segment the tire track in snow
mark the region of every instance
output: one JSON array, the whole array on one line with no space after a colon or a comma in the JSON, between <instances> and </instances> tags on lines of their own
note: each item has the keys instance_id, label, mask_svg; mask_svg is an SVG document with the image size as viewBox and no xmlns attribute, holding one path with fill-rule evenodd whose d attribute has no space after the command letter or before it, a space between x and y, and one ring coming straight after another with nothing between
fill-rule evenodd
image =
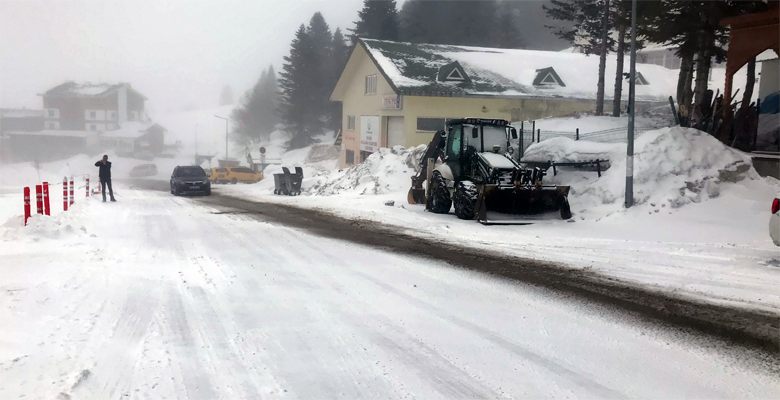
<instances>
[{"instance_id":1,"label":"tire track in snow","mask_svg":"<svg viewBox=\"0 0 780 400\"><path fill-rule=\"evenodd\" d=\"M598 383L595 379L535 353L524 346L515 343L490 330L466 320L455 316L448 310L434 306L418 298L404 292L368 273L357 269L350 264L341 262L343 269L357 279L369 282L377 287L402 299L408 304L424 311L430 318L442 320L451 325L472 333L478 337L499 347L535 365L541 369L548 371L550 376L557 376L565 379L581 389L577 393L587 392L592 396L604 398L624 398L625 394ZM339 260L335 258L332 252L322 251L322 240L314 240L308 239L304 245L313 259L318 255L328 258L338 266ZM436 358L445 359L434 350L406 333L406 343L413 343L417 341L420 345L407 348L406 352L426 352ZM382 340L383 332L387 332L387 327L393 327L390 331L399 334L403 332L395 322L385 317L378 317L385 328L384 331L374 330L374 334ZM335 289L347 295L351 293L348 286L360 286L354 285L345 286L333 279L334 274L323 273L321 278L330 280ZM410 364L410 368L419 367L421 360L415 360ZM468 372L458 369L459 373L474 379ZM352 305L361 303L356 297L354 301L344 302ZM439 370L434 368L426 368L426 372ZM365 310L356 315L366 314ZM477 397L487 397L481 394ZM442 331L449 331L443 327ZM498 396L488 395L493 398Z\"/></svg>"}]
</instances>

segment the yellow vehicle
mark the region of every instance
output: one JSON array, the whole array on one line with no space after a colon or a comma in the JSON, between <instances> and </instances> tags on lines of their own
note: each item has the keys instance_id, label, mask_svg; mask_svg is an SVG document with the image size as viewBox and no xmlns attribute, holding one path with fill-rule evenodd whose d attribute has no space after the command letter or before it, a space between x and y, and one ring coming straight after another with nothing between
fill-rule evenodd
<instances>
[{"instance_id":1,"label":"yellow vehicle","mask_svg":"<svg viewBox=\"0 0 780 400\"><path fill-rule=\"evenodd\" d=\"M232 184L241 183L256 183L263 179L263 173L260 171L253 171L252 169L245 167L230 167L226 168L212 168L210 176L211 183L220 184L230 183Z\"/></svg>"}]
</instances>

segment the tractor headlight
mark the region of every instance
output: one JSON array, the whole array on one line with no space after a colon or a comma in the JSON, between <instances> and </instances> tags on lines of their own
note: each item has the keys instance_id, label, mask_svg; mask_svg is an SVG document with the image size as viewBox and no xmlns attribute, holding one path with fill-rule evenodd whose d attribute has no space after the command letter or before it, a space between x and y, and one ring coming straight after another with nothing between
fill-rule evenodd
<instances>
[{"instance_id":1,"label":"tractor headlight","mask_svg":"<svg viewBox=\"0 0 780 400\"><path fill-rule=\"evenodd\" d=\"M509 147L507 151L511 156L514 152L515 151L513 147Z\"/></svg>"}]
</instances>

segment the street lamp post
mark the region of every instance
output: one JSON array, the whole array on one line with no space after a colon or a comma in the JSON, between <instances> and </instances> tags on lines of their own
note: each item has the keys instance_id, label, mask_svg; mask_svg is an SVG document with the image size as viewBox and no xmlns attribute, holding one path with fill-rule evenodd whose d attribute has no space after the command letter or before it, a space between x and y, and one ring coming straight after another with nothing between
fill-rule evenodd
<instances>
[{"instance_id":1,"label":"street lamp post","mask_svg":"<svg viewBox=\"0 0 780 400\"><path fill-rule=\"evenodd\" d=\"M217 118L225 121L225 159L227 162L228 158L228 118L226 117L221 116L217 115L213 115Z\"/></svg>"},{"instance_id":2,"label":"street lamp post","mask_svg":"<svg viewBox=\"0 0 780 400\"><path fill-rule=\"evenodd\" d=\"M634 204L633 193L634 149L635 123L635 105L636 59L636 18L637 0L632 0L631 27L630 67L629 84L629 97L628 101L629 113L629 117L627 133L627 148L626 171L625 207L629 208Z\"/></svg>"}]
</instances>

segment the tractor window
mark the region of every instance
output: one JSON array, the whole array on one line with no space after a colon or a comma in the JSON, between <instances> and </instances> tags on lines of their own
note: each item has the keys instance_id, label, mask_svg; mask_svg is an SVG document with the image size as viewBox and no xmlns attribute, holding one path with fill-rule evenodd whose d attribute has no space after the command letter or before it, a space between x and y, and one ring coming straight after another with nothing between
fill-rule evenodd
<instances>
[{"instance_id":1,"label":"tractor window","mask_svg":"<svg viewBox=\"0 0 780 400\"><path fill-rule=\"evenodd\" d=\"M493 151L493 146L499 146L502 152L506 151L507 139L507 131L505 127L492 126L488 125L484 125L482 130L484 138L484 149L481 151L489 152Z\"/></svg>"},{"instance_id":2,"label":"tractor window","mask_svg":"<svg viewBox=\"0 0 780 400\"><path fill-rule=\"evenodd\" d=\"M449 145L447 151L447 157L457 157L460 155L462 143L462 134L461 136L462 129L460 126L451 128L448 134L449 140Z\"/></svg>"}]
</instances>

